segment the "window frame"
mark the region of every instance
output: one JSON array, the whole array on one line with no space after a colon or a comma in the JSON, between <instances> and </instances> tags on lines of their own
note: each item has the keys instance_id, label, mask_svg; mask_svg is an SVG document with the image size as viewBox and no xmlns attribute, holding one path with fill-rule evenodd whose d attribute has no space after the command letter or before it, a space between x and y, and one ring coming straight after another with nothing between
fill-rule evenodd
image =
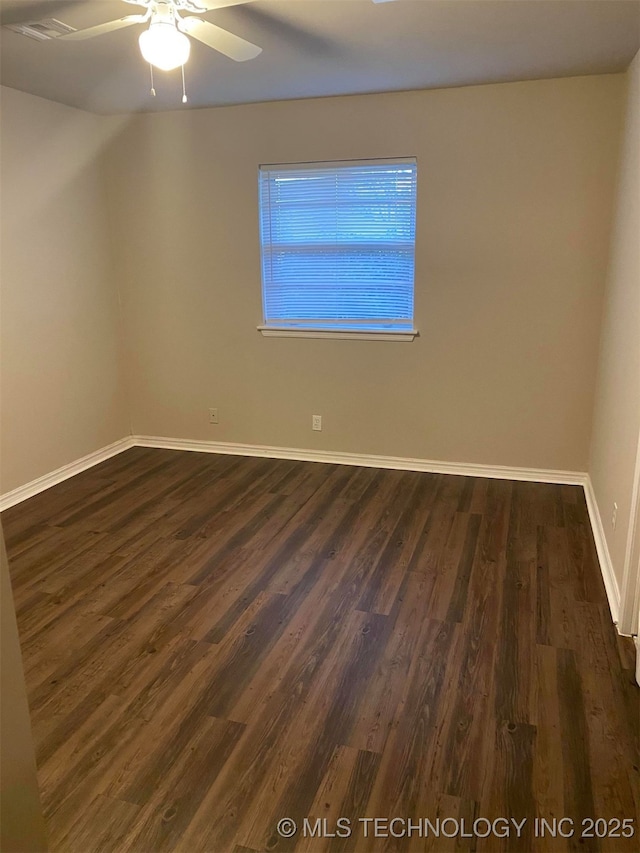
<instances>
[{"instance_id":1,"label":"window frame","mask_svg":"<svg viewBox=\"0 0 640 853\"><path fill-rule=\"evenodd\" d=\"M280 337L348 340L353 339L376 341L396 341L407 342L412 341L420 334L415 327L415 267L417 200L417 158L413 156L350 160L317 161L277 164L261 164L258 168L258 219L260 251L260 267L262 314L263 322L256 329L265 337ZM264 254L262 196L263 171L302 171L307 168L311 171L318 168L335 169L357 166L392 165L411 164L415 170L415 190L413 199L414 209L412 307L411 328L404 327L395 329L390 325L382 328L371 328L371 322L362 321L363 328L343 327L338 323L333 326L326 320L296 321L296 326L272 324L267 323L264 266Z\"/></svg>"}]
</instances>

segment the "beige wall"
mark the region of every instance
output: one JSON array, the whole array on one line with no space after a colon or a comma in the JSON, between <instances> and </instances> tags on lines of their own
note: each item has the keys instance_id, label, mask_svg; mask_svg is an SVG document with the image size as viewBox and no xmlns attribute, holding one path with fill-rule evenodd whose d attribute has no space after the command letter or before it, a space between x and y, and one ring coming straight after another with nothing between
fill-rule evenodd
<instances>
[{"instance_id":1,"label":"beige wall","mask_svg":"<svg viewBox=\"0 0 640 853\"><path fill-rule=\"evenodd\" d=\"M590 473L618 583L622 586L624 565L632 512L631 504L636 458L640 436L640 53L635 58L627 74L627 107L611 256L605 301L590 466ZM616 529L610 523L614 501L619 505Z\"/></svg>"},{"instance_id":2,"label":"beige wall","mask_svg":"<svg viewBox=\"0 0 640 853\"><path fill-rule=\"evenodd\" d=\"M455 89L264 104L139 116L114 143L108 158L111 218L116 237L116 266L123 297L134 433L553 469L587 470L602 296L623 101L623 74ZM412 343L282 339L264 339L255 329L261 318L256 169L260 163L389 157L415 154L419 167L416 310L420 338ZM323 415L323 433L311 432L311 413ZM220 426L208 425L208 406L219 407Z\"/></svg>"},{"instance_id":3,"label":"beige wall","mask_svg":"<svg viewBox=\"0 0 640 853\"><path fill-rule=\"evenodd\" d=\"M587 466L604 279L624 95L624 74L443 90L265 104L139 116L126 123L87 114L8 89L2 89L2 493L123 437L130 430L121 365L125 363L133 431L142 434L555 469L585 470ZM416 155L419 163L416 319L421 335L414 343L265 339L254 329L261 320L256 171L260 163L393 156ZM125 348L119 352L118 288L122 293L126 331ZM107 178L110 237L106 227L102 177ZM323 433L310 430L311 414L323 414ZM220 425L208 425L207 407L219 407Z\"/></svg>"},{"instance_id":4,"label":"beige wall","mask_svg":"<svg viewBox=\"0 0 640 853\"><path fill-rule=\"evenodd\" d=\"M1 296L2 384L0 493L4 493L117 440L129 432L119 360L117 295L111 270L99 152L118 123L2 87L1 188Z\"/></svg>"},{"instance_id":5,"label":"beige wall","mask_svg":"<svg viewBox=\"0 0 640 853\"><path fill-rule=\"evenodd\" d=\"M1 615L1 679L0 700L1 704L0 723L0 849L5 853L23 853L47 850L46 837L36 776L36 769L19 640L3 535L0 527Z\"/></svg>"}]
</instances>

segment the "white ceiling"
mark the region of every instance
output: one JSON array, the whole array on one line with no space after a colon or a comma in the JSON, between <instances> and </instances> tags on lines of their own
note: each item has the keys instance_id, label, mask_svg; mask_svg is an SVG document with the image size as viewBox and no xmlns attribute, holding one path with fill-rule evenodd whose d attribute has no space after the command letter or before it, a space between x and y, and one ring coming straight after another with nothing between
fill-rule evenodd
<instances>
[{"instance_id":1,"label":"white ceiling","mask_svg":"<svg viewBox=\"0 0 640 853\"><path fill-rule=\"evenodd\" d=\"M238 64L194 41L186 69L189 106L196 107L307 97L441 87L624 71L640 46L640 0L399 0L377 5L369 0L257 0L248 4L206 12L204 18L263 47L260 57ZM35 41L2 28L2 84L67 104L100 113L113 113L182 108L180 71L156 74L157 98L149 96L149 69L140 56L137 41L140 25L81 42ZM79 29L141 11L122 0L0 0L2 24L54 17Z\"/></svg>"}]
</instances>

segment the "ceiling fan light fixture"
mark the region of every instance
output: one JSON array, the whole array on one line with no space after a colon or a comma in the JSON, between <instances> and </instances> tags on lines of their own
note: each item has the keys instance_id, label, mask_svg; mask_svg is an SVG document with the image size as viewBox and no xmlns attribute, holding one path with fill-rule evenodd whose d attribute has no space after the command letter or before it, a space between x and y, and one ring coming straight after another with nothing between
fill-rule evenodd
<instances>
[{"instance_id":1,"label":"ceiling fan light fixture","mask_svg":"<svg viewBox=\"0 0 640 853\"><path fill-rule=\"evenodd\" d=\"M147 62L161 70L170 71L186 63L190 53L190 42L187 36L180 32L173 22L159 21L152 21L151 26L140 35L139 44L142 55Z\"/></svg>"}]
</instances>

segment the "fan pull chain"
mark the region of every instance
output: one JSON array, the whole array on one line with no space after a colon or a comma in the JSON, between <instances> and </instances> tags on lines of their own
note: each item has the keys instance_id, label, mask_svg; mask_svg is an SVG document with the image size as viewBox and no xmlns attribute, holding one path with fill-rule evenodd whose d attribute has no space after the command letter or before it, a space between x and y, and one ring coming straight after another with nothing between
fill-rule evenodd
<instances>
[{"instance_id":1,"label":"fan pull chain","mask_svg":"<svg viewBox=\"0 0 640 853\"><path fill-rule=\"evenodd\" d=\"M187 100L185 81L185 74L184 65L181 66L182 76L182 87L183 91L182 96L182 102L183 104L187 103L188 99Z\"/></svg>"},{"instance_id":2,"label":"fan pull chain","mask_svg":"<svg viewBox=\"0 0 640 853\"><path fill-rule=\"evenodd\" d=\"M150 64L149 63L150 73L151 83L151 87L150 91L152 96L156 98L156 91L154 87L153 68L154 67Z\"/></svg>"}]
</instances>

